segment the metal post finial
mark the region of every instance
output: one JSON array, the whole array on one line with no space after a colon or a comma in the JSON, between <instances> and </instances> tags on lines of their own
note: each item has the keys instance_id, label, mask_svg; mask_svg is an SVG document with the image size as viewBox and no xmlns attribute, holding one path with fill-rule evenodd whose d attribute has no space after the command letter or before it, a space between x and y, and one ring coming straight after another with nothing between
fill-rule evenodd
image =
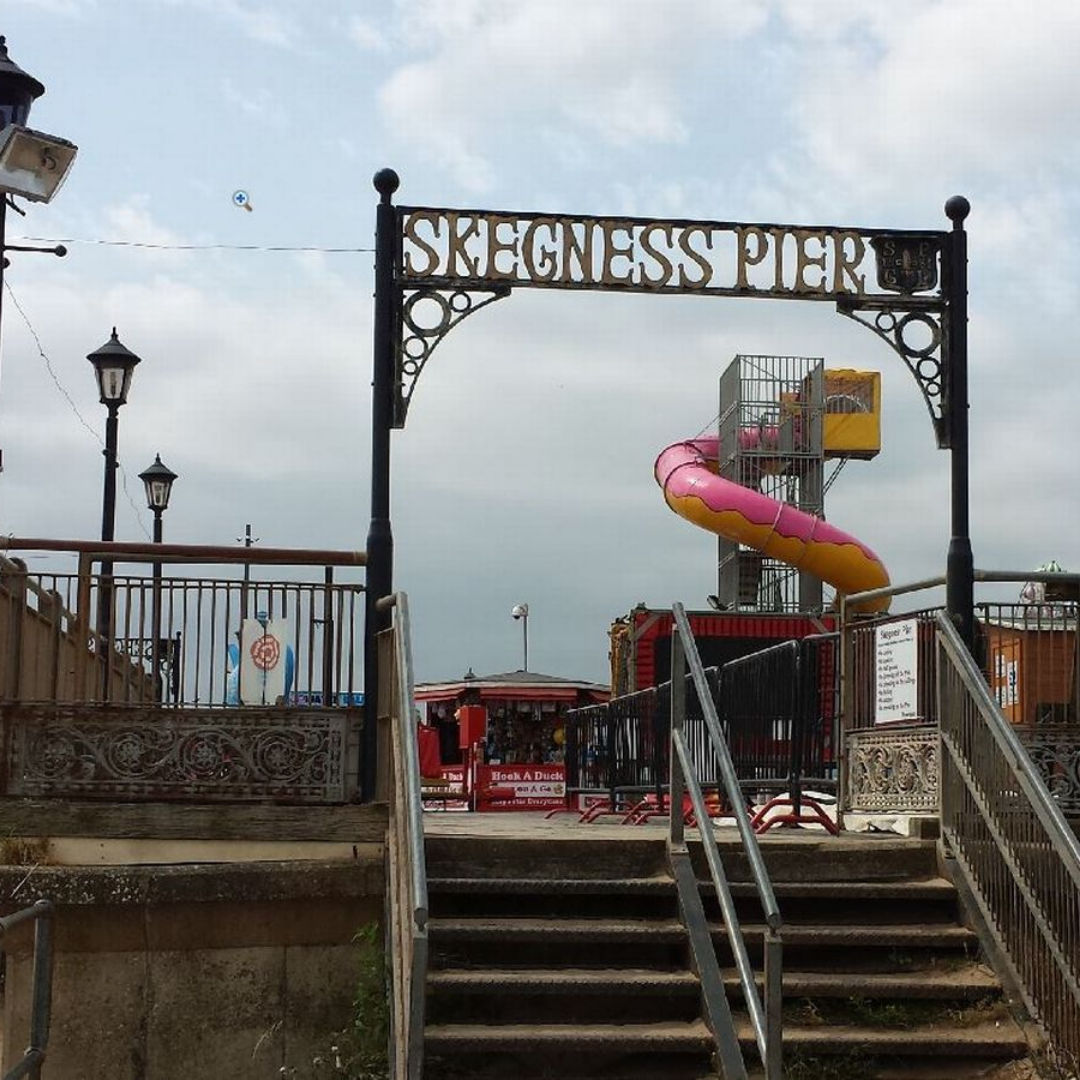
<instances>
[{"instance_id":1,"label":"metal post finial","mask_svg":"<svg viewBox=\"0 0 1080 1080\"><path fill-rule=\"evenodd\" d=\"M954 195L948 199L945 205L945 213L953 223L955 229L961 229L964 221L969 214L971 209L970 201L962 195Z\"/></svg>"},{"instance_id":2,"label":"metal post finial","mask_svg":"<svg viewBox=\"0 0 1080 1080\"><path fill-rule=\"evenodd\" d=\"M392 168L383 168L376 173L373 178L373 185L382 197L382 201L389 202L391 197L400 185L400 177Z\"/></svg>"}]
</instances>

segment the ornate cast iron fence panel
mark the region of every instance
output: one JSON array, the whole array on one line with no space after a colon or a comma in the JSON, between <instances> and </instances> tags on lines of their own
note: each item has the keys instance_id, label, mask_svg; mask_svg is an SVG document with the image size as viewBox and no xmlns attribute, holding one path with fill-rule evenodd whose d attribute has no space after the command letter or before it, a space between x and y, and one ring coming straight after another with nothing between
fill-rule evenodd
<instances>
[{"instance_id":1,"label":"ornate cast iron fence panel","mask_svg":"<svg viewBox=\"0 0 1080 1080\"><path fill-rule=\"evenodd\" d=\"M1051 798L1065 816L1080 818L1080 726L1051 723L1015 726L1014 730L1046 785Z\"/></svg>"},{"instance_id":2,"label":"ornate cast iron fence panel","mask_svg":"<svg viewBox=\"0 0 1080 1080\"><path fill-rule=\"evenodd\" d=\"M260 801L303 803L340 803L351 797L347 773L349 736L360 723L357 711L334 709L158 710L6 706L2 713L6 746L5 794L15 796L137 800Z\"/></svg>"},{"instance_id":3,"label":"ornate cast iron fence panel","mask_svg":"<svg viewBox=\"0 0 1080 1080\"><path fill-rule=\"evenodd\" d=\"M858 730L849 733L847 740L848 765L845 810L858 812L937 813L939 799L939 738L937 725L878 730Z\"/></svg>"}]
</instances>

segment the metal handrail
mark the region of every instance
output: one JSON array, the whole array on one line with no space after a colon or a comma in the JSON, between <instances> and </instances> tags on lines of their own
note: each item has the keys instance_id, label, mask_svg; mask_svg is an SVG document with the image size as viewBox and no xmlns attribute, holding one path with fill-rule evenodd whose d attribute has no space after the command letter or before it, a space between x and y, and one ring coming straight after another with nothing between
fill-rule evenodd
<instances>
[{"instance_id":1,"label":"metal handrail","mask_svg":"<svg viewBox=\"0 0 1080 1080\"><path fill-rule=\"evenodd\" d=\"M393 989L390 1000L403 1011L404 1040L399 1045L396 1040L397 1024L391 1024L391 1055L395 1080L420 1080L423 1074L425 1000L428 957L428 892L415 709L414 680L408 598L403 592L380 600L381 609L394 608L393 633L396 679L392 686L391 722L396 726L390 744L399 756L400 782L393 785L395 835L390 838L399 853L398 874L401 870L401 857L407 864L407 884L404 898L392 888L391 903L399 908L391 913L391 920L400 939L392 944L397 954L392 977L401 984ZM396 963L403 953L407 960Z\"/></svg>"},{"instance_id":2,"label":"metal handrail","mask_svg":"<svg viewBox=\"0 0 1080 1080\"><path fill-rule=\"evenodd\" d=\"M961 709L940 708L940 727L944 755L957 772L959 782L955 791L942 770L942 831L971 890L1013 966L1028 1008L1043 1024L1053 1043L1080 1057L1080 994L1075 949L1059 940L1061 932L1076 934L1076 915L1080 907L1080 843L1051 796L1045 782L996 701L947 613L936 615L939 644L973 705L980 729L973 748L984 768L973 769L964 748ZM991 891L973 868L972 857L959 833L964 817L981 819L978 847L996 852L995 877L1009 879L1008 897L998 886ZM1058 876L1051 885L1044 874L1035 875L1025 861L1036 848L1047 856ZM1038 950L1059 976L1051 981L1043 971L1038 979L1025 979L1022 972L1038 962L1032 958ZM1004 766L1006 782L982 775L993 749L997 751L993 765ZM938 663L939 694L944 698L945 664ZM990 800L1007 795L1009 805L995 807ZM989 781L996 790L987 793L979 781ZM1071 899L1062 894L1061 884L1074 890ZM955 805L963 798L968 809L958 813ZM1071 1012L1063 998L1072 995ZM1010 900L1024 912L1010 910ZM1023 840L1015 839L1020 823Z\"/></svg>"},{"instance_id":3,"label":"metal handrail","mask_svg":"<svg viewBox=\"0 0 1080 1080\"><path fill-rule=\"evenodd\" d=\"M1000 706L989 691L981 672L967 651L959 634L946 612L940 612L935 619L943 644L968 692L976 699L980 714L1015 773L1016 777L1040 822L1051 835L1055 850L1059 851L1072 881L1080 890L1080 842L1048 792L1045 782L1012 728L1002 716Z\"/></svg>"},{"instance_id":4,"label":"metal handrail","mask_svg":"<svg viewBox=\"0 0 1080 1080\"><path fill-rule=\"evenodd\" d=\"M761 1060L768 1080L779 1080L782 1076L782 918L757 837L753 829L715 705L708 686L701 658L683 604L677 603L672 606L675 630L672 640L671 802L670 837L672 846L683 846L682 786L684 782L696 815L705 856L718 898ZM724 870L700 785L682 731L685 708L684 664L689 668L712 746L717 757L724 791L735 818L765 921L763 997L759 995L755 975L748 955L728 878ZM709 1012L724 1023L724 1014L731 1018L725 1003L714 1002ZM739 1053L740 1072L725 1063L725 1075L746 1075ZM714 1032L719 1039L721 1055L725 1055L726 1032ZM702 973L703 988L709 982Z\"/></svg>"},{"instance_id":5,"label":"metal handrail","mask_svg":"<svg viewBox=\"0 0 1080 1080\"><path fill-rule=\"evenodd\" d=\"M399 660L397 688L401 710L404 760L406 808L413 896L413 916L417 929L425 930L428 917L428 894L424 840L423 812L417 731L414 720L415 710L414 678L411 648L411 632L407 594L397 593L395 602L396 616L394 620L396 643Z\"/></svg>"},{"instance_id":6,"label":"metal handrail","mask_svg":"<svg viewBox=\"0 0 1080 1080\"><path fill-rule=\"evenodd\" d=\"M16 926L30 920L35 922L33 961L32 1000L30 1023L30 1042L22 1059L3 1075L3 1080L19 1080L24 1077L39 1080L48 1045L51 1014L53 950L52 945L52 902L42 898L32 905L0 919L0 939Z\"/></svg>"}]
</instances>

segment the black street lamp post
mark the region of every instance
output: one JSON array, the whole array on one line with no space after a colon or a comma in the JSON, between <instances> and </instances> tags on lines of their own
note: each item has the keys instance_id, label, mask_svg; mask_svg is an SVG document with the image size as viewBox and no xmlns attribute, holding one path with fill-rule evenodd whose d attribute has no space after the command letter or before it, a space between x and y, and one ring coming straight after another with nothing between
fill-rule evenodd
<instances>
[{"instance_id":1,"label":"black street lamp post","mask_svg":"<svg viewBox=\"0 0 1080 1080\"><path fill-rule=\"evenodd\" d=\"M139 357L122 345L114 327L109 341L86 357L94 367L99 389L100 401L108 409L104 454L103 508L101 534L102 541L111 542L114 538L115 526L118 425L119 408L126 403L134 368L140 361ZM98 631L105 658L103 666L103 699L108 697L108 654L111 634L111 614L112 600L111 579L113 564L111 559L102 559L98 614Z\"/></svg>"},{"instance_id":2,"label":"black street lamp post","mask_svg":"<svg viewBox=\"0 0 1080 1080\"><path fill-rule=\"evenodd\" d=\"M154 463L139 475L144 484L148 509L154 514L153 543L160 544L163 538L163 513L168 508L172 487L177 475L161 462L160 454L156 454ZM152 596L151 645L152 669L156 685L164 685L159 683L163 641L161 637L162 607L162 565L160 561L155 561L152 568L153 578Z\"/></svg>"},{"instance_id":3,"label":"black street lamp post","mask_svg":"<svg viewBox=\"0 0 1080 1080\"><path fill-rule=\"evenodd\" d=\"M5 36L0 35L0 323L1 327L4 290L4 272L8 265L7 251L52 253L58 256L66 256L66 249L61 245L46 248L6 244L6 218L9 204L21 214L11 197L16 195L35 201L48 202L59 188L74 158L76 148L65 140L30 131L26 126L33 102L45 92L44 85L19 67L8 55Z\"/></svg>"}]
</instances>

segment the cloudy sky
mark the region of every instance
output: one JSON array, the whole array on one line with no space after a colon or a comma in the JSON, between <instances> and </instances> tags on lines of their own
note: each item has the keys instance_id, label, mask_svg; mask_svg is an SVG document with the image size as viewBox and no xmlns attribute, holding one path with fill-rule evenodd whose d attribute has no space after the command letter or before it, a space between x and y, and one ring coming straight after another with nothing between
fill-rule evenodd
<instances>
[{"instance_id":1,"label":"cloudy sky","mask_svg":"<svg viewBox=\"0 0 1080 1080\"><path fill-rule=\"evenodd\" d=\"M25 237L159 245L72 243L68 259L13 254L6 282L0 391L0 530L17 535L94 538L100 525L102 410L85 356L117 330L143 359L121 419L120 452L133 502L120 498L116 536L143 540L150 525L136 476L158 453L180 476L165 524L169 540L233 544L248 521L264 545L362 548L368 528L372 257L368 251L241 251L228 246L370 249L374 226L373 172L394 166L404 204L909 228L948 228L942 205L955 192L970 198L972 533L977 566L1030 568L1050 558L1078 570L1080 199L1080 4L1050 0L1026 9L1007 0L398 0L4 0L0 20L13 59L47 85L31 123L80 145L74 172L53 204L9 217L9 243ZM651 477L657 452L713 423L719 374L736 353L823 356L830 366L881 369L884 383L883 453L872 463L851 463L829 494L828 518L877 550L898 582L942 573L948 540L948 453L938 450L915 382L888 347L826 304L520 291L459 327L435 353L392 450L396 581L412 598L419 679L520 667L521 635L510 607L530 603L530 668L569 676L605 679L608 623L638 602L700 606L715 586L715 539L671 514ZM251 213L232 206L236 188L250 192Z\"/></svg>"}]
</instances>

